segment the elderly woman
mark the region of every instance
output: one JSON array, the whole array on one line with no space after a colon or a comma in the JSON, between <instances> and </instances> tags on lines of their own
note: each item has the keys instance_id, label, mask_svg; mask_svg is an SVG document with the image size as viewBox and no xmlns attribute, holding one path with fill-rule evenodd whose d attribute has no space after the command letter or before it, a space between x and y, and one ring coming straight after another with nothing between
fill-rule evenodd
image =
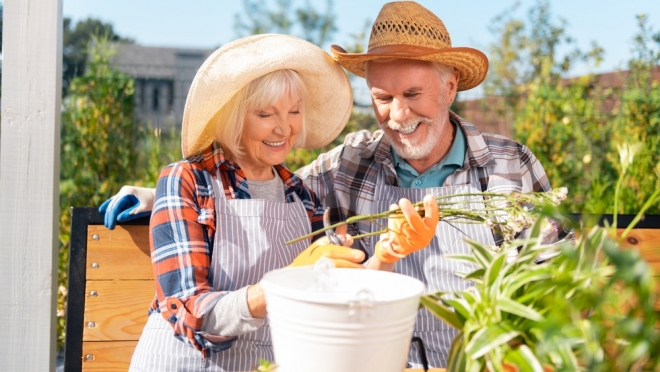
<instances>
[{"instance_id":1,"label":"elderly woman","mask_svg":"<svg viewBox=\"0 0 660 372\"><path fill-rule=\"evenodd\" d=\"M307 41L284 35L258 35L237 40L224 46L211 55L198 71L187 98L182 127L182 148L185 159L165 168L159 177L151 223L151 252L157 294L150 308L150 315L132 359L130 371L248 371L261 359L274 360L264 298L259 282L265 272L285 267L311 264L322 254L341 267L363 267L364 253L356 249L329 245L326 238L318 239L308 247L309 240L285 246L287 241L322 227L322 205L314 193L303 185L300 179L281 164L292 147L316 148L326 145L341 132L351 112L352 96L346 74L325 52ZM422 219L409 209L406 218ZM398 237L385 235L384 243ZM348 246L352 240L348 236L344 240Z\"/></svg>"}]
</instances>

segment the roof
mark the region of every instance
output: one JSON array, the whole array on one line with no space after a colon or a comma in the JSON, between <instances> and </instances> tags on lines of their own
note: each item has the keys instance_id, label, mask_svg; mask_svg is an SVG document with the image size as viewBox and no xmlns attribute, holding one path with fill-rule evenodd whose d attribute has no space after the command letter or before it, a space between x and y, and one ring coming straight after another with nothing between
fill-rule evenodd
<instances>
[{"instance_id":1,"label":"roof","mask_svg":"<svg viewBox=\"0 0 660 372\"><path fill-rule=\"evenodd\" d=\"M171 79L183 70L192 70L194 74L206 59L216 49L199 49L167 47L151 47L128 43L118 43L117 54L112 57L111 62L114 65L120 70L135 78L164 79Z\"/></svg>"}]
</instances>

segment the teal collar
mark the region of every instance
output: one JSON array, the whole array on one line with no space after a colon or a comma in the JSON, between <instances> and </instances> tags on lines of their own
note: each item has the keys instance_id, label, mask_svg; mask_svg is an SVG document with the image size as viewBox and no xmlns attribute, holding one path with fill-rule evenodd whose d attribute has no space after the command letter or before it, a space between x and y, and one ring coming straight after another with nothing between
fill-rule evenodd
<instances>
[{"instance_id":1,"label":"teal collar","mask_svg":"<svg viewBox=\"0 0 660 372\"><path fill-rule=\"evenodd\" d=\"M448 154L439 162L423 173L436 170L448 165L454 165L461 169L464 164L467 148L464 134L460 126L452 122L452 124L456 129L456 135ZM393 147L391 147L391 151L393 159L394 166L398 168L404 169L414 175L418 175L417 171L402 158L397 154Z\"/></svg>"}]
</instances>

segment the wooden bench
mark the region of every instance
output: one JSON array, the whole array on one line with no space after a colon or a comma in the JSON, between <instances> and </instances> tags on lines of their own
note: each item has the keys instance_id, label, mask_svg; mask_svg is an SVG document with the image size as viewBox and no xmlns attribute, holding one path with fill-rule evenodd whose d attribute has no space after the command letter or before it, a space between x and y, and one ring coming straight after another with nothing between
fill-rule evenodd
<instances>
[{"instance_id":1,"label":"wooden bench","mask_svg":"<svg viewBox=\"0 0 660 372\"><path fill-rule=\"evenodd\" d=\"M103 224L103 215L97 212L97 208L72 208L67 317L64 372L95 371L127 371L133 352L148 316L148 308L155 295L150 255L148 226L149 218L118 224L114 230L107 229Z\"/></svg>"},{"instance_id":2,"label":"wooden bench","mask_svg":"<svg viewBox=\"0 0 660 372\"><path fill-rule=\"evenodd\" d=\"M103 227L103 215L99 214L96 208L72 208L70 258L64 372L94 371L127 371L132 354L148 316L148 307L155 294L149 249L148 218L117 225L114 231ZM647 216L627 237L622 246L639 250L653 269L656 276L656 289L660 291L660 216ZM632 216L619 216L619 226L625 227L631 222ZM660 299L655 305L660 312Z\"/></svg>"}]
</instances>

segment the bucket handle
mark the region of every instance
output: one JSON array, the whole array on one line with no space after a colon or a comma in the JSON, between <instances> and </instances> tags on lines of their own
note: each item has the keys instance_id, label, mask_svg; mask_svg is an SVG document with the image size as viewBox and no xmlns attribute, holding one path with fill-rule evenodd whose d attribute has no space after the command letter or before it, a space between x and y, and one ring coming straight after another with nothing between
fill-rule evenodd
<instances>
[{"instance_id":1,"label":"bucket handle","mask_svg":"<svg viewBox=\"0 0 660 372\"><path fill-rule=\"evenodd\" d=\"M424 343L420 337L415 336L413 337L412 338L411 343L413 343L417 344L419 355L422 365L424 372L428 372L429 367L428 364L428 360L426 355Z\"/></svg>"}]
</instances>

